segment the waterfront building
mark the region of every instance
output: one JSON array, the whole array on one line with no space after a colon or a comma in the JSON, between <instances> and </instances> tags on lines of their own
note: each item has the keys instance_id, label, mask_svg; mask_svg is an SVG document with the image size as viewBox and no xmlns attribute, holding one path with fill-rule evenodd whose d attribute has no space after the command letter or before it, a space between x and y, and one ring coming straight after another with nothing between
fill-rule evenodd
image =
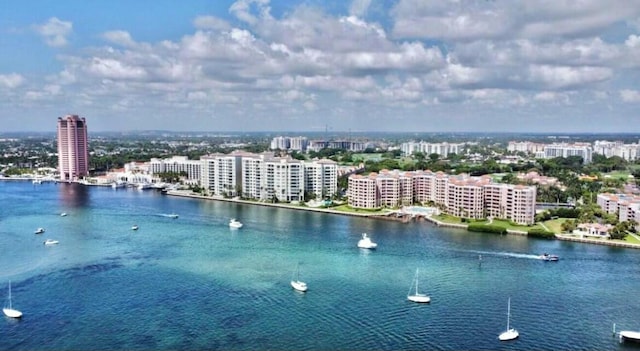
<instances>
[{"instance_id":1,"label":"waterfront building","mask_svg":"<svg viewBox=\"0 0 640 351\"><path fill-rule=\"evenodd\" d=\"M151 158L149 165L150 173L153 175L170 172L181 174L186 174L186 178L185 181L190 184L196 184L200 182L201 176L202 162L199 160L189 160L187 156L174 156L170 158L166 159Z\"/></svg>"},{"instance_id":2,"label":"waterfront building","mask_svg":"<svg viewBox=\"0 0 640 351\"><path fill-rule=\"evenodd\" d=\"M305 187L305 191L313 193L317 199L323 199L332 196L338 192L337 184L338 174L338 166L336 162L328 159L322 159L309 162L304 162Z\"/></svg>"},{"instance_id":3,"label":"waterfront building","mask_svg":"<svg viewBox=\"0 0 640 351\"><path fill-rule=\"evenodd\" d=\"M355 208L372 209L380 207L379 197L377 195L376 179L377 175L376 173L372 173L367 176L359 175L355 174L348 177L348 205Z\"/></svg>"},{"instance_id":4,"label":"waterfront building","mask_svg":"<svg viewBox=\"0 0 640 351\"><path fill-rule=\"evenodd\" d=\"M464 175L449 176L447 184L446 199L445 203L447 213L459 217L471 218L476 219L485 218L484 211L484 186L491 182L491 178L487 176L479 177L472 177Z\"/></svg>"},{"instance_id":5,"label":"waterfront building","mask_svg":"<svg viewBox=\"0 0 640 351\"><path fill-rule=\"evenodd\" d=\"M59 117L57 122L58 168L61 181L74 181L88 175L89 166L88 168L89 158L88 149L87 126L85 117L81 118L77 115L67 115L64 117Z\"/></svg>"},{"instance_id":6,"label":"waterfront building","mask_svg":"<svg viewBox=\"0 0 640 351\"><path fill-rule=\"evenodd\" d=\"M446 213L456 216L479 219L489 216L502 219L507 219L519 224L527 225L535 223L536 186L529 186L493 183L491 176L473 177L464 174L452 176L441 172L422 171L406 172L396 170L390 171L384 170L379 173L372 173L367 176L353 175L349 177L348 204L355 208L365 208L394 207L410 205L414 203L431 203L444 209Z\"/></svg>"}]
</instances>

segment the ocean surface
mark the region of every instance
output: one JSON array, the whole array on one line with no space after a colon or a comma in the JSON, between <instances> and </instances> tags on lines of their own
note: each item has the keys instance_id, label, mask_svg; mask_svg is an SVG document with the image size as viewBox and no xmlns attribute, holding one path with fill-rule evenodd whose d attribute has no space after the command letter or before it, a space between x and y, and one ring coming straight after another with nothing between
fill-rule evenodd
<instances>
[{"instance_id":1,"label":"ocean surface","mask_svg":"<svg viewBox=\"0 0 640 351\"><path fill-rule=\"evenodd\" d=\"M613 322L619 329L640 330L640 250L478 233L440 228L425 222L406 223L168 196L152 190L116 189L65 184L0 181L0 296L6 296L11 280L14 306L25 314L21 320L0 317L0 350L15 350L465 350L638 350L637 346L619 343L612 335ZM420 271L420 289L431 297L431 304L414 304L405 299L417 267ZM497 337L507 326L507 300L511 297L511 325L519 331L520 339L501 343ZM299 264L301 278L310 288L305 294L294 291L288 283ZM364 231L379 245L376 251L359 250L355 245ZM560 262L543 262L536 257L544 252L560 255ZM227 224L231 217L244 222L244 228L232 231ZM59 245L44 246L44 239L59 239ZM33 234L39 226L46 229L45 234ZM176 212L177 220L165 215ZM130 230L135 223L140 230Z\"/></svg>"}]
</instances>

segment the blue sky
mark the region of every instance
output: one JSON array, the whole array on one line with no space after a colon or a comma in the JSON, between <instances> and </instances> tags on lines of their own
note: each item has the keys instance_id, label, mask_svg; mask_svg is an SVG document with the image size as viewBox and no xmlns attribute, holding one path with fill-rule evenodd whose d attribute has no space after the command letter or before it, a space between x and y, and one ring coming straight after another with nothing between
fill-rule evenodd
<instances>
[{"instance_id":1,"label":"blue sky","mask_svg":"<svg viewBox=\"0 0 640 351\"><path fill-rule=\"evenodd\" d=\"M170 130L187 131L320 131L327 127L337 131L408 131L591 132L640 132L640 3L636 0L582 0L579 7L571 0L357 0L349 1L219 0L57 1L4 1L0 6L0 110L4 131L52 131L57 117L70 113L86 116L90 131Z\"/></svg>"}]
</instances>

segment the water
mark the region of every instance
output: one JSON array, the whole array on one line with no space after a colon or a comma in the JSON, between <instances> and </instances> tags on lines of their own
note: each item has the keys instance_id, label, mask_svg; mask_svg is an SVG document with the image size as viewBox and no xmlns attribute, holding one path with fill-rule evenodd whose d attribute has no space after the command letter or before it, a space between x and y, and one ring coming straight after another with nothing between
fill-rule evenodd
<instances>
[{"instance_id":1,"label":"water","mask_svg":"<svg viewBox=\"0 0 640 351\"><path fill-rule=\"evenodd\" d=\"M623 329L640 330L639 276L640 250L475 233L438 228L426 222L402 223L221 202L171 197L152 191L87 187L77 185L0 181L0 294L4 294L11 279L14 307L25 313L22 320L0 319L0 350L26 350L175 350L223 349L228 350L418 350L605 350L634 349L612 337L612 323ZM429 305L412 304L405 299L417 267L420 271L420 288L433 299ZM511 298L511 323L520 333L520 339L500 343L496 337L506 328L507 298ZM310 285L307 294L294 291L288 284L299 262L301 280ZM379 248L371 252L355 248L362 232L368 232ZM542 251L560 255L557 264L536 259ZM229 230L228 219L234 217L245 223L241 230ZM45 247L42 243L47 237L61 241L59 245ZM43 235L33 234L39 226L47 229ZM171 213L180 214L176 220L165 216ZM131 225L138 224L140 229L132 232Z\"/></svg>"}]
</instances>

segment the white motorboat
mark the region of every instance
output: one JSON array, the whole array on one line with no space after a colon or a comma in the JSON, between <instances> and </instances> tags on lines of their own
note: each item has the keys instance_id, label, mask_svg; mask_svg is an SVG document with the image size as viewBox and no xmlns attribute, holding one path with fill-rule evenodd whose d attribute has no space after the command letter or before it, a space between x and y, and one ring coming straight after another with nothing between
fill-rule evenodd
<instances>
[{"instance_id":1,"label":"white motorboat","mask_svg":"<svg viewBox=\"0 0 640 351\"><path fill-rule=\"evenodd\" d=\"M509 297L508 304L507 323L507 327L506 331L505 331L499 335L499 340L502 341L506 341L515 339L519 337L519 334L517 330L513 328L510 328L510 299Z\"/></svg>"},{"instance_id":2,"label":"white motorboat","mask_svg":"<svg viewBox=\"0 0 640 351\"><path fill-rule=\"evenodd\" d=\"M130 228L133 230L134 230L134 231L139 229L140 228L136 225L134 225Z\"/></svg>"},{"instance_id":3,"label":"white motorboat","mask_svg":"<svg viewBox=\"0 0 640 351\"><path fill-rule=\"evenodd\" d=\"M238 229L242 227L243 225L242 223L234 218L232 218L229 223L229 227L233 229Z\"/></svg>"},{"instance_id":4,"label":"white motorboat","mask_svg":"<svg viewBox=\"0 0 640 351\"><path fill-rule=\"evenodd\" d=\"M39 228L35 231L35 234L41 234L45 232L45 229L41 227Z\"/></svg>"},{"instance_id":5,"label":"white motorboat","mask_svg":"<svg viewBox=\"0 0 640 351\"><path fill-rule=\"evenodd\" d=\"M420 303L429 303L430 301L430 297L425 294L419 292L418 285L419 271L420 270L416 269L416 273L409 290L407 297L408 300L413 302ZM415 292L414 289L414 285L415 287Z\"/></svg>"},{"instance_id":6,"label":"white motorboat","mask_svg":"<svg viewBox=\"0 0 640 351\"><path fill-rule=\"evenodd\" d=\"M55 245L59 243L59 241L51 239L48 239L43 242L44 245Z\"/></svg>"},{"instance_id":7,"label":"white motorboat","mask_svg":"<svg viewBox=\"0 0 640 351\"><path fill-rule=\"evenodd\" d=\"M634 331L620 331L618 335L619 335L619 338L620 342L631 341L636 342L640 342L640 332Z\"/></svg>"},{"instance_id":8,"label":"white motorboat","mask_svg":"<svg viewBox=\"0 0 640 351\"><path fill-rule=\"evenodd\" d=\"M302 292L306 292L308 288L306 283L301 281L300 282L299 275L299 265L298 265L293 277L290 283L293 288L298 291Z\"/></svg>"},{"instance_id":9,"label":"white motorboat","mask_svg":"<svg viewBox=\"0 0 640 351\"><path fill-rule=\"evenodd\" d=\"M64 217L68 215L66 214L68 213L64 212L59 215L62 217Z\"/></svg>"},{"instance_id":10,"label":"white motorboat","mask_svg":"<svg viewBox=\"0 0 640 351\"><path fill-rule=\"evenodd\" d=\"M547 261L554 261L554 262L559 260L559 258L557 255L547 254L549 253L545 253L541 255L538 257L542 260Z\"/></svg>"},{"instance_id":11,"label":"white motorboat","mask_svg":"<svg viewBox=\"0 0 640 351\"><path fill-rule=\"evenodd\" d=\"M22 312L13 308L12 305L11 283L12 282L9 282L8 303L3 309L3 313L8 317L14 318L18 318L22 317Z\"/></svg>"},{"instance_id":12,"label":"white motorboat","mask_svg":"<svg viewBox=\"0 0 640 351\"><path fill-rule=\"evenodd\" d=\"M165 214L164 216L169 218L176 219L180 216L179 215L174 213L170 213L172 214Z\"/></svg>"},{"instance_id":13,"label":"white motorboat","mask_svg":"<svg viewBox=\"0 0 640 351\"><path fill-rule=\"evenodd\" d=\"M373 249L377 248L377 243L372 242L369 236L365 233L364 234L363 232L362 237L359 241L357 246L360 248L367 249Z\"/></svg>"}]
</instances>

